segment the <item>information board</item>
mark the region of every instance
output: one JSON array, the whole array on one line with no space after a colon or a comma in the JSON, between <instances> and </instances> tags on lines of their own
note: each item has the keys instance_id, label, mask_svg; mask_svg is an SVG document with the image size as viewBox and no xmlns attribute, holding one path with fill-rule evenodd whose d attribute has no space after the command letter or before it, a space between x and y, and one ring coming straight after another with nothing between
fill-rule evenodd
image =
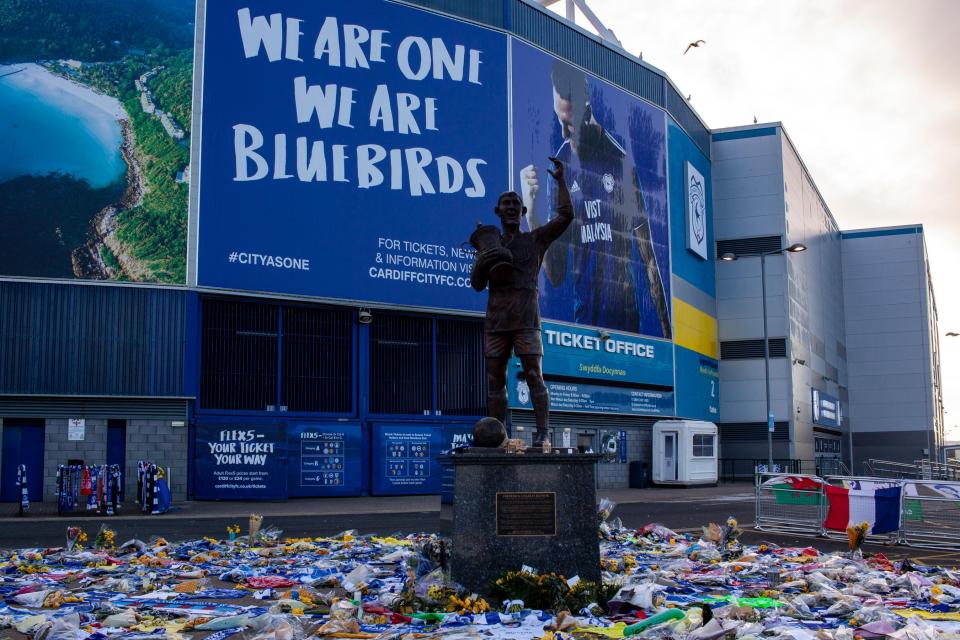
<instances>
[{"instance_id":1,"label":"information board","mask_svg":"<svg viewBox=\"0 0 960 640\"><path fill-rule=\"evenodd\" d=\"M375 495L391 495L440 493L444 483L443 476L447 474L447 484L452 484L452 468L442 469L437 457L454 448L471 445L472 439L472 423L440 424L373 424L371 435L371 493Z\"/></svg>"},{"instance_id":2,"label":"information board","mask_svg":"<svg viewBox=\"0 0 960 640\"><path fill-rule=\"evenodd\" d=\"M288 439L290 455L288 486L290 497L361 495L363 488L363 433L359 424L349 423L328 424L301 422L291 422L288 427Z\"/></svg>"},{"instance_id":3,"label":"information board","mask_svg":"<svg viewBox=\"0 0 960 640\"><path fill-rule=\"evenodd\" d=\"M655 415L672 416L674 412L674 392L598 385L575 382L566 382L546 381L550 396L551 411L560 411L600 413L627 415ZM508 383L508 398L510 408L525 409L532 409L529 387L525 380L513 377Z\"/></svg>"},{"instance_id":4,"label":"information board","mask_svg":"<svg viewBox=\"0 0 960 640\"><path fill-rule=\"evenodd\" d=\"M281 421L215 420L198 420L196 431L195 476L195 495L197 499L238 500L254 500L281 499L287 497L287 453L285 429Z\"/></svg>"},{"instance_id":5,"label":"information board","mask_svg":"<svg viewBox=\"0 0 960 640\"><path fill-rule=\"evenodd\" d=\"M437 458L443 445L441 425L387 425L379 424L373 426L372 435L373 440L372 455L371 492L377 495L440 493L440 468Z\"/></svg>"}]
</instances>

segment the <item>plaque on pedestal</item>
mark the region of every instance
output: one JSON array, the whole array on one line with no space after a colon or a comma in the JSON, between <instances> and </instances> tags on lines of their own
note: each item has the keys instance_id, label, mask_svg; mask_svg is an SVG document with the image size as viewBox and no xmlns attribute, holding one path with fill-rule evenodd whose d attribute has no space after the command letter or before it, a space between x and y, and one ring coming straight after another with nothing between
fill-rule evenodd
<instances>
[{"instance_id":1,"label":"plaque on pedestal","mask_svg":"<svg viewBox=\"0 0 960 640\"><path fill-rule=\"evenodd\" d=\"M585 580L596 581L600 580L598 525L596 506L595 465L601 456L592 454L510 454L488 451L481 453L468 450L454 455L446 456L443 463L452 465L454 472L452 518L448 530L452 536L451 569L452 578L471 591L488 595L492 583L507 571L518 570L526 564L542 573L552 572L571 578L576 575Z\"/></svg>"}]
</instances>

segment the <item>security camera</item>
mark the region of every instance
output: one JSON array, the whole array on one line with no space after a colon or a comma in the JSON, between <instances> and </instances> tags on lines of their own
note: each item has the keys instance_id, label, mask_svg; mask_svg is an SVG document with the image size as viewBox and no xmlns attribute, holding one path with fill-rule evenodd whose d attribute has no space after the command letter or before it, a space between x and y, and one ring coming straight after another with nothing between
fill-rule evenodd
<instances>
[{"instance_id":1,"label":"security camera","mask_svg":"<svg viewBox=\"0 0 960 640\"><path fill-rule=\"evenodd\" d=\"M602 330L599 333L599 339L602 341L606 341L611 339L611 336L608 331Z\"/></svg>"},{"instance_id":2,"label":"security camera","mask_svg":"<svg viewBox=\"0 0 960 640\"><path fill-rule=\"evenodd\" d=\"M360 309L358 317L359 323L364 324L370 324L373 320L373 316L371 312L367 309Z\"/></svg>"},{"instance_id":3,"label":"security camera","mask_svg":"<svg viewBox=\"0 0 960 640\"><path fill-rule=\"evenodd\" d=\"M802 366L806 364L806 361L803 359L794 359L794 364L797 364Z\"/></svg>"}]
</instances>

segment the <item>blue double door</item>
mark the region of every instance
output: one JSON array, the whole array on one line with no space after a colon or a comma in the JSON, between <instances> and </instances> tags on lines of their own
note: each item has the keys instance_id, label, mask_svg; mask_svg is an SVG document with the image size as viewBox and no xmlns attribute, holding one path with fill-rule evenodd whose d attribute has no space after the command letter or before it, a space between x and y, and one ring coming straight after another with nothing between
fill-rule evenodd
<instances>
[{"instance_id":1,"label":"blue double door","mask_svg":"<svg viewBox=\"0 0 960 640\"><path fill-rule=\"evenodd\" d=\"M18 502L20 498L17 476L18 465L26 464L29 500L41 502L43 494L43 474L45 421L41 419L19 419L3 418L2 457L0 462L0 502Z\"/></svg>"}]
</instances>

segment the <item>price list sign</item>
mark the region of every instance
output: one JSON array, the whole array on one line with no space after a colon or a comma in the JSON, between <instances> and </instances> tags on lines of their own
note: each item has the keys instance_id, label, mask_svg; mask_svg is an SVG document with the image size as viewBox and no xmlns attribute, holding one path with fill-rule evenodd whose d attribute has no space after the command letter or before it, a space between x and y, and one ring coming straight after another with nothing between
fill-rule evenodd
<instances>
[{"instance_id":1,"label":"price list sign","mask_svg":"<svg viewBox=\"0 0 960 640\"><path fill-rule=\"evenodd\" d=\"M301 486L344 486L344 462L345 446L343 433L331 432L310 431L301 433L301 466L300 470Z\"/></svg>"}]
</instances>

